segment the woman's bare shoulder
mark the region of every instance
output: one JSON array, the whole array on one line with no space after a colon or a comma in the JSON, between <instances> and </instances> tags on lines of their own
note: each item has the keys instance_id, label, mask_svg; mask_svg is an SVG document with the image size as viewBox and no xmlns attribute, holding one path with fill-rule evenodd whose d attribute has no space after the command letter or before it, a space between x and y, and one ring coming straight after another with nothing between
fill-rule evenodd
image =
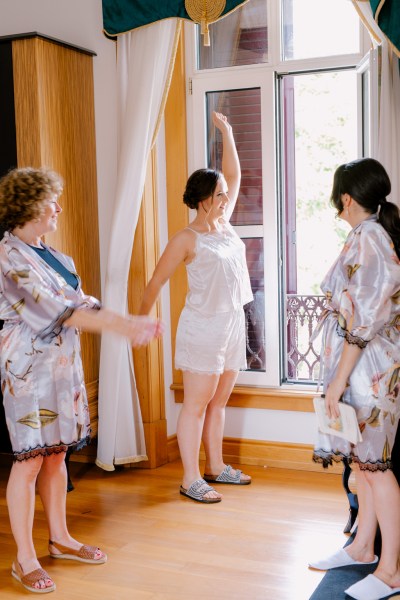
<instances>
[{"instance_id":1,"label":"woman's bare shoulder","mask_svg":"<svg viewBox=\"0 0 400 600\"><path fill-rule=\"evenodd\" d=\"M185 241L191 240L196 237L196 233L197 233L195 230L188 227L185 227L174 234L170 239L170 241L182 242L185 243Z\"/></svg>"},{"instance_id":2,"label":"woman's bare shoulder","mask_svg":"<svg viewBox=\"0 0 400 600\"><path fill-rule=\"evenodd\" d=\"M173 235L168 242L168 246L172 248L179 249L191 250L195 245L197 235L195 231L186 227L180 230Z\"/></svg>"}]
</instances>

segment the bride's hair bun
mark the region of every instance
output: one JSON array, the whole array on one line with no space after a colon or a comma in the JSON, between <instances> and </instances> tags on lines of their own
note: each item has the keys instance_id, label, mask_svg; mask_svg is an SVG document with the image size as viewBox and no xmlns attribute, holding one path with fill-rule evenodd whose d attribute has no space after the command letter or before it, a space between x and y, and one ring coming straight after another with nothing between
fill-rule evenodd
<instances>
[{"instance_id":1,"label":"bride's hair bun","mask_svg":"<svg viewBox=\"0 0 400 600\"><path fill-rule=\"evenodd\" d=\"M198 209L199 204L204 200L212 196L216 188L218 182L221 176L221 172L211 169L199 169L192 173L187 182L183 197L183 201L190 209Z\"/></svg>"}]
</instances>

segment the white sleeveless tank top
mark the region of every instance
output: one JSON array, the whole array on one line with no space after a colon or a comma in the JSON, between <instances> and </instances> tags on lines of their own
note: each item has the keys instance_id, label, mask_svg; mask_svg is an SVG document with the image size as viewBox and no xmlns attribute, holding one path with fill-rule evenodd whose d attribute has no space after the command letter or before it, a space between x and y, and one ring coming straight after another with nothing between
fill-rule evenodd
<instances>
[{"instance_id":1,"label":"white sleeveless tank top","mask_svg":"<svg viewBox=\"0 0 400 600\"><path fill-rule=\"evenodd\" d=\"M253 296L251 288L245 253L246 251L245 245L236 233L230 224L224 224L222 231L213 231L206 233L200 233L188 227L192 231L196 234L195 257L186 267L188 280L189 291L186 298L185 306L195 310L206 316L237 310L253 300Z\"/></svg>"}]
</instances>

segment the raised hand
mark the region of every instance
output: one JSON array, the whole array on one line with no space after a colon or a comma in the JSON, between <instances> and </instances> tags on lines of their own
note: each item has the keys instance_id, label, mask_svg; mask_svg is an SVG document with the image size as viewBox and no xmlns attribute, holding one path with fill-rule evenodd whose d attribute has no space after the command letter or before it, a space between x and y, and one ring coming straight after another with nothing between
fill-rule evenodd
<instances>
[{"instance_id":1,"label":"raised hand","mask_svg":"<svg viewBox=\"0 0 400 600\"><path fill-rule=\"evenodd\" d=\"M225 133L230 133L232 130L231 126L228 121L226 116L221 113L219 113L215 111L213 111L212 115L212 119L214 124L221 132L222 133L227 132Z\"/></svg>"}]
</instances>

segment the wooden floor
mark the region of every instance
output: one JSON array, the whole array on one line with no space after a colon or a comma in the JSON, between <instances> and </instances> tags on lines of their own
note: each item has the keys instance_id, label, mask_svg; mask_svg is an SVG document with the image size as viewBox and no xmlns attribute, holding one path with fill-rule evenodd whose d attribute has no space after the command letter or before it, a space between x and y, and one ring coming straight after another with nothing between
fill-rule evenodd
<instances>
[{"instance_id":1,"label":"wooden floor","mask_svg":"<svg viewBox=\"0 0 400 600\"><path fill-rule=\"evenodd\" d=\"M69 561L54 561L47 555L47 531L40 502L38 498L35 526L35 544L43 567L49 571L57 586L56 593L45 597L60 600L148 600L208 599L237 600L308 600L324 574L307 570L307 559L335 550L347 540L343 532L348 510L339 475L247 466L246 470L254 479L250 486L218 486L225 499L217 505L203 505L189 500L178 494L181 469L179 461L154 470L124 469L108 473L90 464L74 463L70 467L76 490L68 494L68 521L71 534L81 541L101 546L109 555L108 564L95 566ZM9 526L5 498L8 468L0 467L0 600L32 597L9 575L15 547Z\"/></svg>"}]
</instances>

